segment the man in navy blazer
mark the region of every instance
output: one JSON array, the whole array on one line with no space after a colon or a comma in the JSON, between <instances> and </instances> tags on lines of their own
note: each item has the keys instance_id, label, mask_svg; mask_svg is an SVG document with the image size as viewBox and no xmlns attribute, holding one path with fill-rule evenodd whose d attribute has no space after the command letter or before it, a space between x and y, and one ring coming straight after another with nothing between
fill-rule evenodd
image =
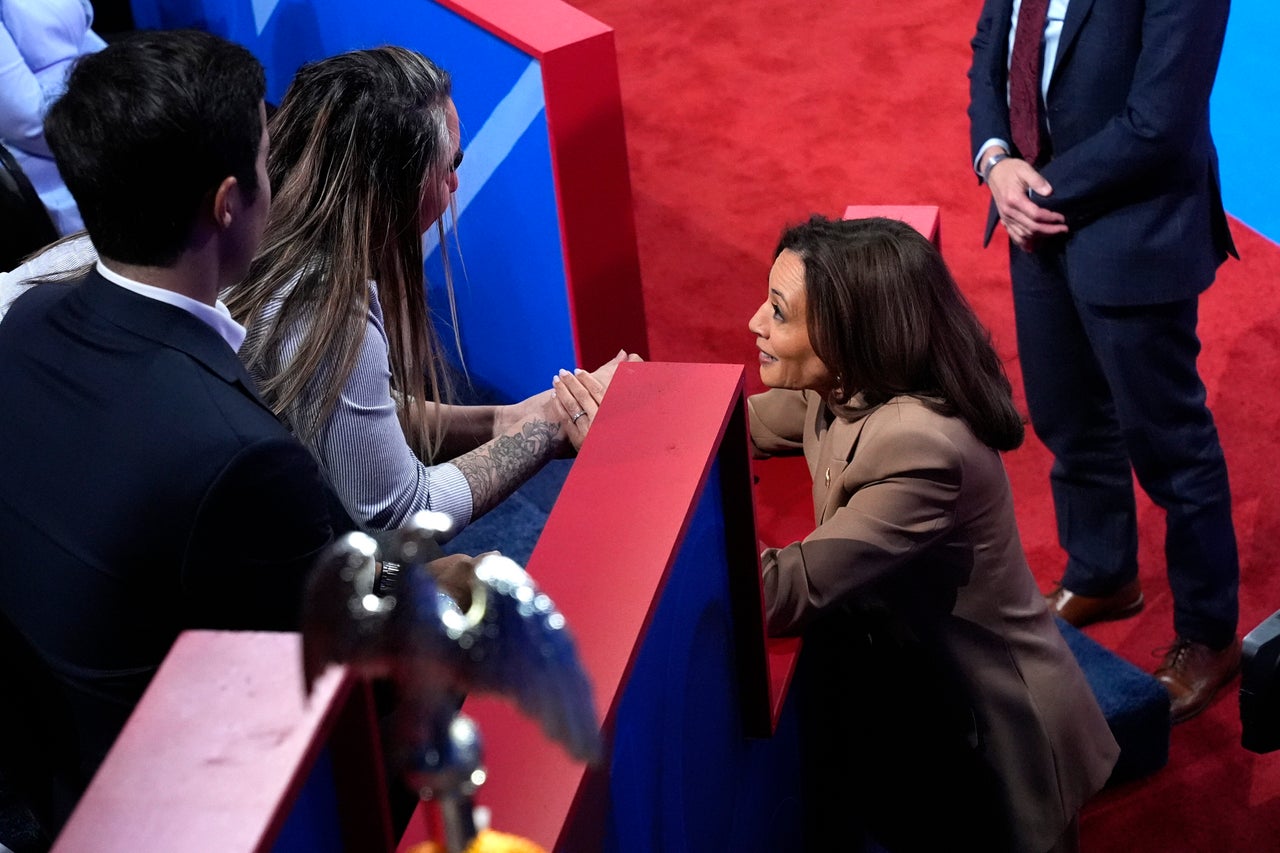
<instances>
[{"instance_id":1,"label":"man in navy blazer","mask_svg":"<svg viewBox=\"0 0 1280 853\"><path fill-rule=\"evenodd\" d=\"M309 455L265 407L235 353L245 333L216 298L219 291L244 276L262 233L270 201L262 66L244 49L206 33L139 33L81 61L46 120L47 137L102 260L74 282L39 284L16 301L0 325L0 608L0 662L4 675L2 766L52 836L66 817L180 630L195 627L278 629L296 627L305 574L336 532L352 527Z\"/></svg>"},{"instance_id":2,"label":"man in navy blazer","mask_svg":"<svg viewBox=\"0 0 1280 853\"><path fill-rule=\"evenodd\" d=\"M1018 15L1035 0L985 0L973 42L969 111L974 167L992 195L986 240L999 219L1008 234L1019 352L1033 429L1054 455L1051 480L1061 544L1069 555L1062 582L1048 597L1057 613L1075 625L1128 616L1142 608L1132 473L1167 516L1166 561L1175 607L1175 641L1155 673L1170 691L1175 723L1202 711L1239 668L1238 560L1225 461L1196 365L1198 296L1213 282L1217 267L1235 250L1222 206L1215 148L1210 134L1209 102L1228 18L1229 0L1050 0L1043 29L1028 29L1041 40L1044 67L1038 79L1043 143L1036 158L1025 157L1013 140L1009 82Z\"/></svg>"}]
</instances>

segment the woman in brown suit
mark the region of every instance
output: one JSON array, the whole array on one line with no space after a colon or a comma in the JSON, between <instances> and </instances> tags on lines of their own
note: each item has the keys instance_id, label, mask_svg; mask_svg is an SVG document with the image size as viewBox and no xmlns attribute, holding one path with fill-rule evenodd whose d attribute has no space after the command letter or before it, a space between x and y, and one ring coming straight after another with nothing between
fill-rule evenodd
<instances>
[{"instance_id":1,"label":"woman in brown suit","mask_svg":"<svg viewBox=\"0 0 1280 853\"><path fill-rule=\"evenodd\" d=\"M1021 444L1024 426L1012 403L1010 385L988 338L933 245L906 224L886 219L832 221L816 217L785 232L777 248L766 300L748 325L758 340L761 379L772 389L749 399L751 438L760 456L802 450L811 469L817 528L802 541L763 551L763 576L769 633L805 636L802 715L808 740L809 777L822 780L811 803L809 850L831 843L821 835L857 811L871 834L892 851L943 849L1041 851L1077 849L1079 808L1106 780L1118 754L1116 743L1027 566L1017 531L1010 488L999 454Z\"/></svg>"}]
</instances>

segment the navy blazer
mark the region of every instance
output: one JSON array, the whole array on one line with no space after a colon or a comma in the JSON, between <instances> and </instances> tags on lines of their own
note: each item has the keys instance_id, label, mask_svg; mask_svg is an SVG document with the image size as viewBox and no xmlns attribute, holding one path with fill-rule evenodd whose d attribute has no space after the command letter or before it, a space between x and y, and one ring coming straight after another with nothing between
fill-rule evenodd
<instances>
[{"instance_id":1,"label":"navy blazer","mask_svg":"<svg viewBox=\"0 0 1280 853\"><path fill-rule=\"evenodd\" d=\"M1207 289L1227 254L1236 254L1221 201L1216 151L1210 134L1209 101L1225 33L1230 0L1069 0L1046 102L1052 157L1041 171L1054 191L1036 202L1065 215L1071 230L1064 247L1070 284L1077 297L1096 304L1127 305L1151 304L1189 298ZM1010 140L1007 94L1007 60L1013 0L985 0L973 42L969 110L973 155L992 136ZM986 234L989 242L997 216L992 204Z\"/></svg>"},{"instance_id":2,"label":"navy blazer","mask_svg":"<svg viewBox=\"0 0 1280 853\"><path fill-rule=\"evenodd\" d=\"M104 755L178 633L187 628L288 629L296 626L305 575L336 531L352 528L311 457L261 402L235 353L211 327L178 308L134 294L93 273L74 285L42 284L19 297L0 324L0 556L0 660L21 660L39 684L26 698L27 710L56 730L47 733L64 755L49 761L64 797L54 808L59 822Z\"/></svg>"}]
</instances>

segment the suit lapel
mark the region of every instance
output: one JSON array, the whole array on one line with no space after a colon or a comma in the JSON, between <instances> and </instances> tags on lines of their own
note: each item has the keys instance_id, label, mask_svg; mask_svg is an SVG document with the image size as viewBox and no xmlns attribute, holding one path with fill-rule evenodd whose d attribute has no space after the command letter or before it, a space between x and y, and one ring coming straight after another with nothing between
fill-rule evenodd
<instances>
[{"instance_id":1,"label":"suit lapel","mask_svg":"<svg viewBox=\"0 0 1280 853\"><path fill-rule=\"evenodd\" d=\"M989 62L992 74L991 79L1004 81L1007 86L1009 58L1009 53L1013 36L1012 21L1013 0L1005 0L1001 5L1001 11L998 23L998 29L990 34L992 48L989 52Z\"/></svg>"},{"instance_id":2,"label":"suit lapel","mask_svg":"<svg viewBox=\"0 0 1280 853\"><path fill-rule=\"evenodd\" d=\"M864 426L871 412L867 412L855 420L847 420L837 416L833 418L819 446L818 463L813 480L813 494L817 524L824 523L831 509L832 484L839 484L857 448ZM836 503L837 507L844 504L843 497Z\"/></svg>"},{"instance_id":3,"label":"suit lapel","mask_svg":"<svg viewBox=\"0 0 1280 853\"><path fill-rule=\"evenodd\" d=\"M1063 28L1060 34L1053 74L1056 77L1070 51L1095 0L1070 0L1064 19Z\"/></svg>"}]
</instances>

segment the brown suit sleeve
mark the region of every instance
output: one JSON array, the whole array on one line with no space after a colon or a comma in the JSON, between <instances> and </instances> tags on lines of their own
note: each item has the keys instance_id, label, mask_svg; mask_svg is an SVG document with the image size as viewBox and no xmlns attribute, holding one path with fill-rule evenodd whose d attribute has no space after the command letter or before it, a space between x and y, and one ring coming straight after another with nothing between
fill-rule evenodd
<instances>
[{"instance_id":1,"label":"brown suit sleeve","mask_svg":"<svg viewBox=\"0 0 1280 853\"><path fill-rule=\"evenodd\" d=\"M856 454L838 479L833 475L823 523L805 539L781 549L767 549L763 554L763 580L768 629L772 635L795 634L827 607L913 560L922 550L952 529L963 471L962 453L947 436L926 426L878 417L866 425Z\"/></svg>"},{"instance_id":2,"label":"brown suit sleeve","mask_svg":"<svg viewBox=\"0 0 1280 853\"><path fill-rule=\"evenodd\" d=\"M754 456L759 459L775 455L792 455L801 451L806 412L808 407L807 392L783 389L773 389L748 397L749 426Z\"/></svg>"}]
</instances>

